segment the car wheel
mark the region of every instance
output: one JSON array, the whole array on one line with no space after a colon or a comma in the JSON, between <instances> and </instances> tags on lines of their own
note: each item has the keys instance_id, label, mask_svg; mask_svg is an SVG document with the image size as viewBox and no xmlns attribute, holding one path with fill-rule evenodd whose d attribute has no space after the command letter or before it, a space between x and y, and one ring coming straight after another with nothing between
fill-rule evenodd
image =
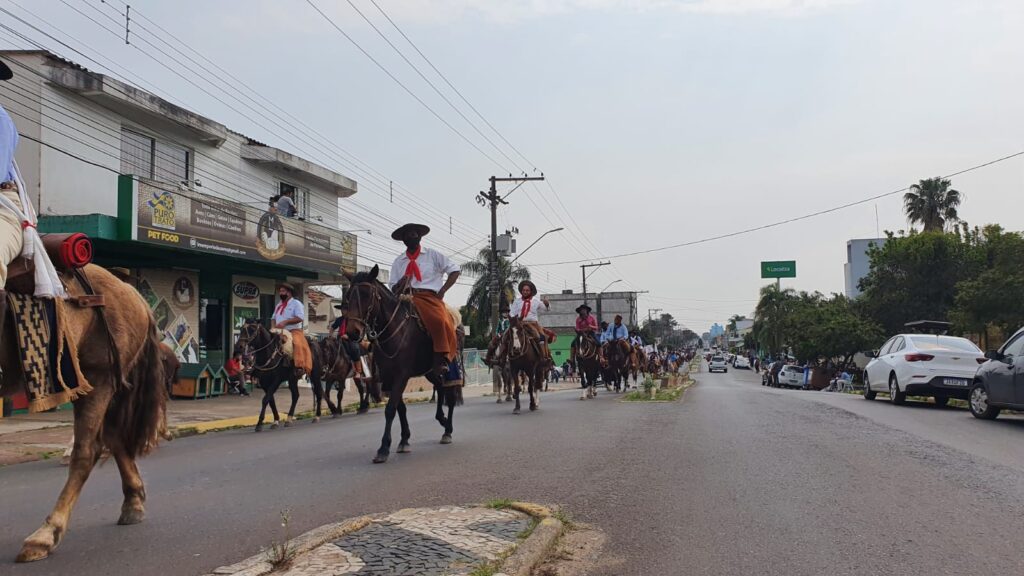
<instances>
[{"instance_id":1,"label":"car wheel","mask_svg":"<svg viewBox=\"0 0 1024 576\"><path fill-rule=\"evenodd\" d=\"M865 378L864 387L865 385L863 397L867 400L873 400L877 397L877 392L873 391L870 386L866 373L864 374Z\"/></svg>"},{"instance_id":2,"label":"car wheel","mask_svg":"<svg viewBox=\"0 0 1024 576\"><path fill-rule=\"evenodd\" d=\"M948 406L950 398L947 396L940 396L934 396L934 403L936 407L941 408Z\"/></svg>"},{"instance_id":3,"label":"car wheel","mask_svg":"<svg viewBox=\"0 0 1024 576\"><path fill-rule=\"evenodd\" d=\"M893 404L898 405L902 405L906 404L906 393L899 390L899 388L896 376L894 374L890 376L889 386L890 397Z\"/></svg>"},{"instance_id":4,"label":"car wheel","mask_svg":"<svg viewBox=\"0 0 1024 576\"><path fill-rule=\"evenodd\" d=\"M989 404L987 391L982 383L976 382L970 391L969 396L969 407L972 415L979 419L990 420L994 419L1000 414L1000 409Z\"/></svg>"}]
</instances>

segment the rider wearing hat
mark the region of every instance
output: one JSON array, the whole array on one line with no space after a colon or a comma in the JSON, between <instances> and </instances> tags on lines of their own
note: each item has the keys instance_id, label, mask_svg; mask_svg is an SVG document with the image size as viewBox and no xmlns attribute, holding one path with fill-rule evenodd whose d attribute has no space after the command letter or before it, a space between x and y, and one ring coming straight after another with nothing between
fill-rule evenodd
<instances>
[{"instance_id":1,"label":"rider wearing hat","mask_svg":"<svg viewBox=\"0 0 1024 576\"><path fill-rule=\"evenodd\" d=\"M596 317L591 314L592 309L588 304L584 303L575 309L579 317L575 321L575 326L576 336L571 345L571 356L574 363L576 360L579 346L583 337L594 337L599 329Z\"/></svg>"},{"instance_id":2,"label":"rider wearing hat","mask_svg":"<svg viewBox=\"0 0 1024 576\"><path fill-rule=\"evenodd\" d=\"M410 223L397 228L392 234L392 239L403 242L407 248L395 260L391 268L391 287L394 292L401 283L403 291L407 286L411 291L414 304L433 344L435 370L441 374L447 373L449 362L453 361L458 352L456 328L443 300L445 293L454 285L460 274L460 266L438 251L421 246L421 239L431 231L427 225Z\"/></svg>"},{"instance_id":3,"label":"rider wearing hat","mask_svg":"<svg viewBox=\"0 0 1024 576\"><path fill-rule=\"evenodd\" d=\"M312 353L307 342L303 328L305 317L304 305L294 297L295 287L288 283L281 283L278 288L280 302L275 309L273 319L275 329L289 331L292 337L293 357L293 362L296 368L308 374L312 373Z\"/></svg>"},{"instance_id":4,"label":"rider wearing hat","mask_svg":"<svg viewBox=\"0 0 1024 576\"><path fill-rule=\"evenodd\" d=\"M522 280L518 286L519 295L512 304L510 311L511 317L516 318L529 330L534 332L533 336L541 343L542 353L549 363L551 361L551 355L547 344L552 335L539 324L539 307L536 301L537 290L535 284L529 280ZM550 307L550 303L546 297L541 297L540 302L546 310ZM506 350L511 349L507 345Z\"/></svg>"}]
</instances>

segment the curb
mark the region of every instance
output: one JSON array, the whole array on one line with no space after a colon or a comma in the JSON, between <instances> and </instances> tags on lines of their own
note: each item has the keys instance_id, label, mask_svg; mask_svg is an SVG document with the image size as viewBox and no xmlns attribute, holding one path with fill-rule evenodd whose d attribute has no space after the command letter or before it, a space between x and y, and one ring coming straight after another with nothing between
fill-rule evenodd
<instances>
[{"instance_id":1,"label":"curb","mask_svg":"<svg viewBox=\"0 0 1024 576\"><path fill-rule=\"evenodd\" d=\"M537 504L517 501L510 504L508 508L525 514L539 521L529 536L519 544L511 554L501 562L495 576L529 576L534 568L542 563L555 542L562 534L565 527L563 523L553 516L550 509ZM385 513L354 518L316 528L290 540L289 545L296 557L311 551L321 545L362 529L369 525L375 519L385 515ZM260 553L234 564L218 567L205 576L266 576L276 569L266 558L266 553Z\"/></svg>"}]
</instances>

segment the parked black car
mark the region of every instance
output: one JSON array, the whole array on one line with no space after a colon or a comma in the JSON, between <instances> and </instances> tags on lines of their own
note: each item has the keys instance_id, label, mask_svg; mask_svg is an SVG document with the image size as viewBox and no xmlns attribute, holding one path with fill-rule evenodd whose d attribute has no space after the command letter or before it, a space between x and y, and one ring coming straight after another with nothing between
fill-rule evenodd
<instances>
[{"instance_id":1,"label":"parked black car","mask_svg":"<svg viewBox=\"0 0 1024 576\"><path fill-rule=\"evenodd\" d=\"M1024 327L1015 333L998 351L990 351L986 353L987 360L978 370L969 394L969 406L972 414L979 419L995 419L1002 409L1024 410Z\"/></svg>"}]
</instances>

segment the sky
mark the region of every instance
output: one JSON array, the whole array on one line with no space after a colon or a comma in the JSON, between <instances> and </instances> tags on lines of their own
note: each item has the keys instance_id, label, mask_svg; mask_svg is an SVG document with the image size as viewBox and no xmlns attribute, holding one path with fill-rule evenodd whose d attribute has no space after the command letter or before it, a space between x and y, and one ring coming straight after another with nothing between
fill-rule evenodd
<instances>
[{"instance_id":1,"label":"sky","mask_svg":"<svg viewBox=\"0 0 1024 576\"><path fill-rule=\"evenodd\" d=\"M1024 149L1024 2L1004 0L376 0L382 12L369 0L132 0L132 45L124 44L120 0L0 0L1 5L35 23L44 14L51 34L103 63L142 79L182 104L239 132L336 169L360 183L355 205L342 204L343 227L374 229L360 235L360 261L388 264L402 247L387 237L394 222L423 221L435 229L426 243L464 260L485 244L489 214L473 200L492 174L543 173L548 180L516 189L498 214L499 232L516 227L520 249L559 226L521 257L543 293L581 288L579 261L705 239L770 224L901 189L923 178L947 175ZM660 308L699 333L735 314L751 315L761 285L760 260L797 260L798 276L782 285L809 291L842 292L846 240L906 229L899 193L779 227L644 255L614 258L587 281L589 289L642 290L639 315ZM1024 156L952 179L965 198L959 214L971 224L998 223L1011 230L1024 230ZM241 86L288 112L290 130L219 95L223 87ZM159 54L165 35L156 24L231 74L214 76L181 58ZM449 106L354 9L358 8L451 102ZM34 32L43 43L93 70L100 67ZM446 78L441 79L383 16L385 12ZM463 302L469 289L460 284L448 299ZM312 8L310 1L335 22L351 41ZM486 123L446 83L450 82L485 119Z\"/></svg>"}]
</instances>

